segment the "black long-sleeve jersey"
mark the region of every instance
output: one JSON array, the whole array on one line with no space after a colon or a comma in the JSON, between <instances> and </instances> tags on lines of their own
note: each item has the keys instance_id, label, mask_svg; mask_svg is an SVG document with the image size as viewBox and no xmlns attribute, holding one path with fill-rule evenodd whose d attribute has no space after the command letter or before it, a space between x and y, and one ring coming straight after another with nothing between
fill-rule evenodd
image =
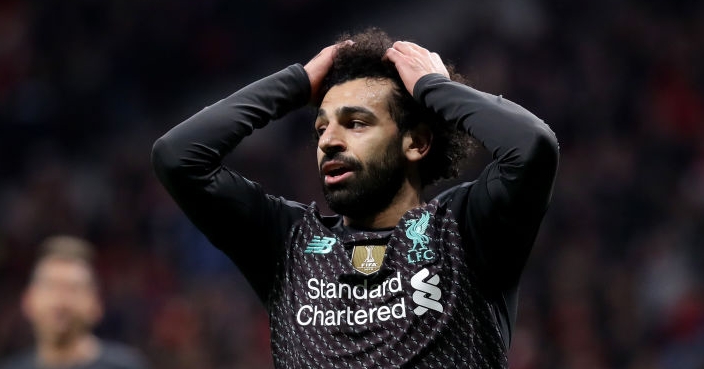
<instances>
[{"instance_id":1,"label":"black long-sleeve jersey","mask_svg":"<svg viewBox=\"0 0 704 369\"><path fill-rule=\"evenodd\" d=\"M204 109L172 129L153 144L152 160L157 176L191 221L205 234L212 244L226 253L240 269L268 309L272 334L272 351L277 368L337 367L352 368L384 367L443 368L451 367L492 368L507 367L506 353L516 316L518 282L550 200L558 163L558 145L554 134L545 123L515 103L452 81L437 73L422 77L415 86L414 98L449 123L475 137L494 157L476 180L452 187L425 204L408 211L393 229L365 231L344 227L341 216L321 216L314 203L307 205L266 194L259 185L222 165L223 160L245 136L309 102L311 91L307 74L299 63L251 84Z\"/></svg>"}]
</instances>

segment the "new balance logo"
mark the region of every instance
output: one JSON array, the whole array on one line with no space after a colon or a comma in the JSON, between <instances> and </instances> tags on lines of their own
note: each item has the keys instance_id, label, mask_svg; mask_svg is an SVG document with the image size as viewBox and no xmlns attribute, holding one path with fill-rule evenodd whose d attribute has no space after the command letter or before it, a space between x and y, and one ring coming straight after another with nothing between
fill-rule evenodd
<instances>
[{"instance_id":1,"label":"new balance logo","mask_svg":"<svg viewBox=\"0 0 704 369\"><path fill-rule=\"evenodd\" d=\"M413 310L415 314L422 315L430 309L442 313L443 311L443 306L438 302L441 297L442 291L437 286L439 283L440 279L438 275L434 275L429 278L430 272L425 268L411 277L411 286L416 289L412 296L413 302L420 305Z\"/></svg>"},{"instance_id":2,"label":"new balance logo","mask_svg":"<svg viewBox=\"0 0 704 369\"><path fill-rule=\"evenodd\" d=\"M332 250L332 246L336 243L336 239L332 237L324 237L314 236L312 240L308 243L307 247L304 252L310 254L310 253L319 254L326 254Z\"/></svg>"}]
</instances>

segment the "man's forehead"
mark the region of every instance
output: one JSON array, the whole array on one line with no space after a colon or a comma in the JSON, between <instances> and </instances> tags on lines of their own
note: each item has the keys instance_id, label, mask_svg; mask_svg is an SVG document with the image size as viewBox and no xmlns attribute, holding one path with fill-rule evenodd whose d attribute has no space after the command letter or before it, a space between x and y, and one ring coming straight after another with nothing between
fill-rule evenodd
<instances>
[{"instance_id":1,"label":"man's forehead","mask_svg":"<svg viewBox=\"0 0 704 369\"><path fill-rule=\"evenodd\" d=\"M38 262L33 272L32 280L35 281L42 278L54 278L58 277L66 279L85 279L91 282L93 282L94 277L92 268L84 261L75 259L52 256L54 257L48 257Z\"/></svg>"},{"instance_id":2,"label":"man's forehead","mask_svg":"<svg viewBox=\"0 0 704 369\"><path fill-rule=\"evenodd\" d=\"M388 103L393 86L393 82L387 79L362 78L348 81L334 86L329 90L323 99L319 108L323 111L323 114L332 114L351 113L356 112L363 113L365 109L369 112L380 109L388 110Z\"/></svg>"}]
</instances>

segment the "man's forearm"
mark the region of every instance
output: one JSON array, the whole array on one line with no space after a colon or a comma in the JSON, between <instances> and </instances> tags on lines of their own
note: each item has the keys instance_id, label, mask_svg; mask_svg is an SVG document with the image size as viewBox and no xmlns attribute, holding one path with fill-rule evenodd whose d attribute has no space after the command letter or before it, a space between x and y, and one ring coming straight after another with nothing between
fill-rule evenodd
<instances>
[{"instance_id":1,"label":"man's forearm","mask_svg":"<svg viewBox=\"0 0 704 369\"><path fill-rule=\"evenodd\" d=\"M558 155L558 144L554 133L544 122L522 107L499 96L491 95L451 81L439 75L429 75L419 80L414 92L416 99L437 113L448 122L467 132L480 142L490 152L500 168L493 179L500 179L500 193L492 193L492 197L503 206L509 201L515 205L537 207L546 206L549 199L549 194L557 167ZM536 202L536 191L542 195L540 201Z\"/></svg>"},{"instance_id":2,"label":"man's forearm","mask_svg":"<svg viewBox=\"0 0 704 369\"><path fill-rule=\"evenodd\" d=\"M172 129L155 142L152 152L152 162L158 178L186 215L211 243L225 252L238 266L260 297L265 301L272 282L275 258L257 258L250 260L247 253L239 252L239 246L256 243L258 250L267 256L276 254L290 223L302 213L303 209L281 199L266 195L260 186L223 166L221 161L246 135L305 103L310 95L307 75L301 66L297 65L250 84L226 98L204 109Z\"/></svg>"},{"instance_id":3,"label":"man's forearm","mask_svg":"<svg viewBox=\"0 0 704 369\"><path fill-rule=\"evenodd\" d=\"M175 174L181 177L186 176L194 179L211 174L213 170L217 169L225 156L246 136L252 133L253 129L265 126L268 122L304 105L310 97L310 86L304 70L300 65L293 65L279 72L248 85L228 97L208 106L185 121L176 126L155 142L153 149L152 159L158 175L163 180Z\"/></svg>"}]
</instances>

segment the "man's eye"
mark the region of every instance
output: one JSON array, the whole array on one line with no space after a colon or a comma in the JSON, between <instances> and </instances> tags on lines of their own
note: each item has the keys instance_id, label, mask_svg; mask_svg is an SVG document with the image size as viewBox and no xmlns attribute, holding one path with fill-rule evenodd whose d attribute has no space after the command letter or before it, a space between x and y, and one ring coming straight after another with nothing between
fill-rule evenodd
<instances>
[{"instance_id":1,"label":"man's eye","mask_svg":"<svg viewBox=\"0 0 704 369\"><path fill-rule=\"evenodd\" d=\"M318 137L322 136L325 131L326 126L325 128L324 126L322 127L317 127L315 131Z\"/></svg>"},{"instance_id":2,"label":"man's eye","mask_svg":"<svg viewBox=\"0 0 704 369\"><path fill-rule=\"evenodd\" d=\"M355 120L351 121L352 128L357 129L366 127L366 123L362 121L358 120Z\"/></svg>"}]
</instances>

